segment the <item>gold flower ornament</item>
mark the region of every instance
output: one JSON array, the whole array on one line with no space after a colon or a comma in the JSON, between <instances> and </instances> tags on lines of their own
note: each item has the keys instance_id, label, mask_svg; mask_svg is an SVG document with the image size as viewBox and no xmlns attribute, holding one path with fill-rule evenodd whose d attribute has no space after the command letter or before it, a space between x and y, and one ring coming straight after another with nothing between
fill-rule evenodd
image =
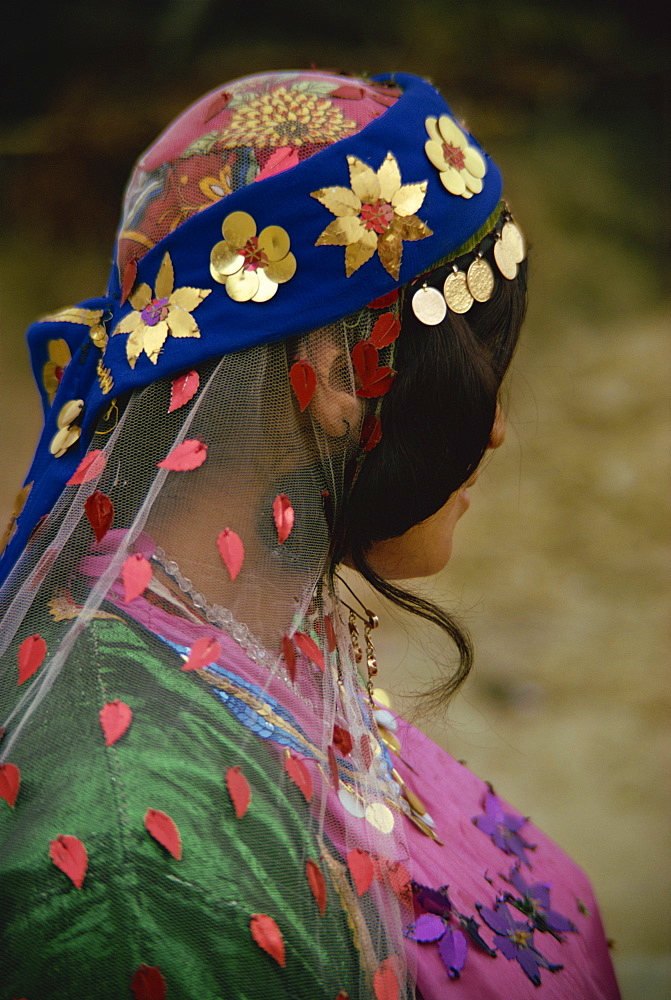
<instances>
[{"instance_id":1,"label":"gold flower ornament","mask_svg":"<svg viewBox=\"0 0 671 1000\"><path fill-rule=\"evenodd\" d=\"M210 255L210 271L214 280L224 285L229 296L236 301L266 302L275 295L279 285L290 280L296 271L296 259L290 251L290 238L283 228L272 225L264 228L258 236L256 221L247 213L238 210L225 217L222 227L223 240L214 245Z\"/></svg>"},{"instance_id":2,"label":"gold flower ornament","mask_svg":"<svg viewBox=\"0 0 671 1000\"><path fill-rule=\"evenodd\" d=\"M121 320L111 335L130 333L126 346L126 353L130 367L134 368L138 358L144 352L152 363L156 364L160 352L169 334L177 338L200 338L200 330L191 313L209 294L211 290L188 287L174 288L174 272L170 254L165 253L156 279L154 292L145 282L136 287L128 298L134 310Z\"/></svg>"},{"instance_id":3,"label":"gold flower ornament","mask_svg":"<svg viewBox=\"0 0 671 1000\"><path fill-rule=\"evenodd\" d=\"M425 144L425 150L430 162L440 171L440 178L445 188L451 193L468 199L481 192L483 187L482 180L486 172L486 162L477 149L469 144L467 136L448 115L444 115L439 118L427 117L425 124L429 139Z\"/></svg>"},{"instance_id":4,"label":"gold flower ornament","mask_svg":"<svg viewBox=\"0 0 671 1000\"><path fill-rule=\"evenodd\" d=\"M428 182L403 184L397 159L389 152L377 172L354 156L348 156L351 189L343 187L331 187L312 192L311 196L315 198L337 217L319 236L316 245L345 245L345 269L348 278L377 252L381 263L394 280L398 280L402 255L403 241L416 241L434 234L416 215L424 200Z\"/></svg>"},{"instance_id":5,"label":"gold flower ornament","mask_svg":"<svg viewBox=\"0 0 671 1000\"><path fill-rule=\"evenodd\" d=\"M52 402L61 380L64 371L71 359L71 353L67 342L62 339L54 339L49 341L47 346L48 358L42 369L42 381L50 403Z\"/></svg>"}]
</instances>

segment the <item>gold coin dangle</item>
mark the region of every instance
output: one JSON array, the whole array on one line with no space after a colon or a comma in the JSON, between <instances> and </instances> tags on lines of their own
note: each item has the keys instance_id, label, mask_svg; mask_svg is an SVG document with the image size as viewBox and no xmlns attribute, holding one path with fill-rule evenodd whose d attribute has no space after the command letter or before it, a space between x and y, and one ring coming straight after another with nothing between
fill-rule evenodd
<instances>
[{"instance_id":1,"label":"gold coin dangle","mask_svg":"<svg viewBox=\"0 0 671 1000\"><path fill-rule=\"evenodd\" d=\"M495 284L495 280L493 272L488 262L483 257L479 256L474 259L468 268L467 277L467 283L468 289L474 300L482 303L489 300L494 290Z\"/></svg>"},{"instance_id":2,"label":"gold coin dangle","mask_svg":"<svg viewBox=\"0 0 671 1000\"><path fill-rule=\"evenodd\" d=\"M508 220L504 225L502 231L502 236L508 247L512 257L518 264L525 260L526 252L524 237L520 230L512 220Z\"/></svg>"},{"instance_id":3,"label":"gold coin dangle","mask_svg":"<svg viewBox=\"0 0 671 1000\"><path fill-rule=\"evenodd\" d=\"M417 319L423 324L429 326L435 326L443 321L447 312L447 305L445 299L438 289L424 285L415 292L412 299L412 309Z\"/></svg>"},{"instance_id":4,"label":"gold coin dangle","mask_svg":"<svg viewBox=\"0 0 671 1000\"><path fill-rule=\"evenodd\" d=\"M497 266L501 274L509 280L513 280L516 276L517 272L517 263L513 258L510 248L506 242L500 237L494 245L494 255Z\"/></svg>"},{"instance_id":5,"label":"gold coin dangle","mask_svg":"<svg viewBox=\"0 0 671 1000\"><path fill-rule=\"evenodd\" d=\"M446 278L443 289L443 294L446 302L451 311L458 314L466 313L473 306L474 299L470 292L468 287L466 274L455 267L452 273Z\"/></svg>"}]
</instances>

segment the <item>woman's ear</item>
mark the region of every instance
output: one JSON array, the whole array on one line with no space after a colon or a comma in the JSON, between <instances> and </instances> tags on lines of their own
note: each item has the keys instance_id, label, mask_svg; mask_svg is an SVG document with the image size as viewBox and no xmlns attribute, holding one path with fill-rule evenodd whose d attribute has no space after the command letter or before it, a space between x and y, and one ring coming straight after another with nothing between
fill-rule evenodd
<instances>
[{"instance_id":1,"label":"woman's ear","mask_svg":"<svg viewBox=\"0 0 671 1000\"><path fill-rule=\"evenodd\" d=\"M346 348L338 344L326 328L311 332L301 346L299 354L308 361L313 368L317 377L317 385L309 407L310 413L327 435L336 438L349 437L353 440L358 440L363 412L363 403L355 394L351 363Z\"/></svg>"}]
</instances>

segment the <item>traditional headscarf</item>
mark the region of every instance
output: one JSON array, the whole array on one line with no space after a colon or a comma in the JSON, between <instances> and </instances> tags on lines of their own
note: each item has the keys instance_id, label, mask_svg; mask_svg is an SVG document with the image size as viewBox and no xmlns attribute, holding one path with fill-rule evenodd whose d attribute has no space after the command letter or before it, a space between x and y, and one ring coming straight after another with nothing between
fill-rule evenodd
<instances>
[{"instance_id":1,"label":"traditional headscarf","mask_svg":"<svg viewBox=\"0 0 671 1000\"><path fill-rule=\"evenodd\" d=\"M441 294L429 284L437 264L442 266L486 235L498 246L514 239L501 230L501 174L431 84L405 73L366 81L313 72L261 75L238 80L203 97L169 127L140 159L129 181L107 295L43 318L28 332L34 371L44 399L45 425L23 492L25 503L0 566L5 577L2 612L2 703L10 706L1 756L4 780L18 790L10 822L5 864L20 870L27 843L33 851L40 884L50 886L63 870L77 889L95 895L110 845L98 840L69 761L81 759L83 772L103 755L124 775L136 766L153 776L158 765L139 759L158 729L179 747L185 770L166 779L183 804L182 817L148 798L144 824L128 808L128 835L135 846L151 835L169 850L144 877L198 880L197 850L213 875L207 884L212 915L221 896L241 908L251 941L269 955L281 988L335 997L339 989L353 995L406 996L414 971L405 966L403 926L408 923L403 861L408 859L400 813L424 824L398 785L365 687L357 675L356 651L329 579L332 538L359 463L384 433L379 404L392 391L401 291ZM203 859L220 833L205 818L235 810L234 841L240 852L228 893L217 883L216 862ZM209 745L198 728L211 725L203 692L223 705L235 733L218 764L218 786L200 755ZM170 954L157 958L148 943L135 970L116 957L107 976L129 981L139 968L155 970L171 988ZM210 949L204 959L218 988L232 980L229 957ZM328 943L349 928L354 953L334 970ZM264 995L264 966L249 973L250 995ZM53 840L41 844L42 820L53 809ZM208 780L200 787L186 763L197 758ZM267 858L268 842L288 844L286 857ZM139 671L123 623L138 637ZM91 650L107 649L88 671ZM435 314L417 304L428 328ZM183 863L172 826L182 831ZM48 790L58 772L57 802Z\"/></svg>"}]
</instances>

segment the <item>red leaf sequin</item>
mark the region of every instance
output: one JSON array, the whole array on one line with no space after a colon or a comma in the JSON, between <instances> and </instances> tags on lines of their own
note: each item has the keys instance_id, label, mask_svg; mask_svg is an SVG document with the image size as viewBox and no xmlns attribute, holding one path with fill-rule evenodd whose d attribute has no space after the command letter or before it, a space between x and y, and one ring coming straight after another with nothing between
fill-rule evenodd
<instances>
[{"instance_id":1,"label":"red leaf sequin","mask_svg":"<svg viewBox=\"0 0 671 1000\"><path fill-rule=\"evenodd\" d=\"M400 332L401 326L399 321L393 313L387 312L380 316L376 321L370 334L370 342L378 349L388 346L396 340Z\"/></svg>"},{"instance_id":2,"label":"red leaf sequin","mask_svg":"<svg viewBox=\"0 0 671 1000\"><path fill-rule=\"evenodd\" d=\"M365 385L373 378L375 373L378 369L378 352L374 345L367 341L360 341L352 347L351 355L353 366L362 384Z\"/></svg>"},{"instance_id":3,"label":"red leaf sequin","mask_svg":"<svg viewBox=\"0 0 671 1000\"><path fill-rule=\"evenodd\" d=\"M123 305L126 301L131 292L136 280L138 264L136 258L130 258L125 265L123 275L121 287L121 297L120 304Z\"/></svg>"},{"instance_id":4,"label":"red leaf sequin","mask_svg":"<svg viewBox=\"0 0 671 1000\"><path fill-rule=\"evenodd\" d=\"M336 791L338 790L340 782L337 760L333 746L329 744L327 751L329 765L333 786Z\"/></svg>"},{"instance_id":5,"label":"red leaf sequin","mask_svg":"<svg viewBox=\"0 0 671 1000\"><path fill-rule=\"evenodd\" d=\"M10 763L0 764L0 797L9 803L9 807L14 807L20 786L20 769L15 765Z\"/></svg>"},{"instance_id":6,"label":"red leaf sequin","mask_svg":"<svg viewBox=\"0 0 671 1000\"><path fill-rule=\"evenodd\" d=\"M249 784L240 767L236 766L228 769L226 773L226 783L228 792L234 807L236 817L239 819L243 817L247 811L251 802L252 792Z\"/></svg>"},{"instance_id":7,"label":"red leaf sequin","mask_svg":"<svg viewBox=\"0 0 671 1000\"><path fill-rule=\"evenodd\" d=\"M308 802L312 800L313 791L311 775L303 761L290 754L285 759L284 766L287 773L291 779L298 787Z\"/></svg>"},{"instance_id":8,"label":"red leaf sequin","mask_svg":"<svg viewBox=\"0 0 671 1000\"><path fill-rule=\"evenodd\" d=\"M182 852L181 838L178 828L170 816L159 810L148 808L144 819L144 826L151 836L177 860L181 860Z\"/></svg>"},{"instance_id":9,"label":"red leaf sequin","mask_svg":"<svg viewBox=\"0 0 671 1000\"><path fill-rule=\"evenodd\" d=\"M275 149L254 179L257 182L266 178L272 176L297 165L299 161L299 156L298 151L294 146L288 147L279 147Z\"/></svg>"},{"instance_id":10,"label":"red leaf sequin","mask_svg":"<svg viewBox=\"0 0 671 1000\"><path fill-rule=\"evenodd\" d=\"M214 639L206 636L198 639L194 642L187 659L181 669L183 671L197 670L202 668L217 660L221 653L221 648L219 643Z\"/></svg>"},{"instance_id":11,"label":"red leaf sequin","mask_svg":"<svg viewBox=\"0 0 671 1000\"><path fill-rule=\"evenodd\" d=\"M188 372L175 378L171 386L171 399L168 411L170 413L180 408L190 401L198 390L200 383L199 375L194 369Z\"/></svg>"},{"instance_id":12,"label":"red leaf sequin","mask_svg":"<svg viewBox=\"0 0 671 1000\"><path fill-rule=\"evenodd\" d=\"M399 95L401 94L392 92L386 93L378 90L372 97L374 101L383 105L386 107L390 107L394 105Z\"/></svg>"},{"instance_id":13,"label":"red leaf sequin","mask_svg":"<svg viewBox=\"0 0 671 1000\"><path fill-rule=\"evenodd\" d=\"M50 842L49 849L49 856L55 866L61 870L72 881L76 888L81 888L85 877L88 865L88 858L85 846L78 838L68 835L59 835L56 839Z\"/></svg>"},{"instance_id":14,"label":"red leaf sequin","mask_svg":"<svg viewBox=\"0 0 671 1000\"><path fill-rule=\"evenodd\" d=\"M376 877L387 881L395 894L403 901L407 902L412 899L412 881L411 876L407 868L399 861L392 862L383 857L378 857L375 864L376 870Z\"/></svg>"},{"instance_id":15,"label":"red leaf sequin","mask_svg":"<svg viewBox=\"0 0 671 1000\"><path fill-rule=\"evenodd\" d=\"M67 485L78 485L86 483L94 479L104 470L107 459L105 453L100 449L96 449L87 453L81 461L72 476L67 481Z\"/></svg>"},{"instance_id":16,"label":"red leaf sequin","mask_svg":"<svg viewBox=\"0 0 671 1000\"><path fill-rule=\"evenodd\" d=\"M327 898L327 891L326 884L322 870L316 862L309 858L306 862L306 876L311 890L321 914L325 913Z\"/></svg>"},{"instance_id":17,"label":"red leaf sequin","mask_svg":"<svg viewBox=\"0 0 671 1000\"><path fill-rule=\"evenodd\" d=\"M337 641L334 627L332 619L330 615L325 615L324 620L324 625L329 653L335 651L337 645Z\"/></svg>"},{"instance_id":18,"label":"red leaf sequin","mask_svg":"<svg viewBox=\"0 0 671 1000\"><path fill-rule=\"evenodd\" d=\"M157 467L175 471L190 471L199 467L205 462L207 455L207 445L198 439L187 439L173 449L163 461L157 463Z\"/></svg>"},{"instance_id":19,"label":"red leaf sequin","mask_svg":"<svg viewBox=\"0 0 671 1000\"><path fill-rule=\"evenodd\" d=\"M292 388L298 400L301 412L303 412L312 400L317 384L317 377L315 372L311 365L305 360L299 360L292 365L289 373L289 377Z\"/></svg>"},{"instance_id":20,"label":"red leaf sequin","mask_svg":"<svg viewBox=\"0 0 671 1000\"><path fill-rule=\"evenodd\" d=\"M361 341L352 348L351 355L353 365L360 382L360 387L357 391L358 396L366 398L375 398L386 393L392 384L395 373L392 369L386 366L378 367L378 352L375 346L369 341Z\"/></svg>"},{"instance_id":21,"label":"red leaf sequin","mask_svg":"<svg viewBox=\"0 0 671 1000\"><path fill-rule=\"evenodd\" d=\"M296 632L293 637L294 643L305 656L309 659L323 672L325 668L324 663L323 655L316 643L310 636L304 633Z\"/></svg>"},{"instance_id":22,"label":"red leaf sequin","mask_svg":"<svg viewBox=\"0 0 671 1000\"><path fill-rule=\"evenodd\" d=\"M231 581L235 580L242 566L244 559L244 545L239 535L229 528L225 528L219 534L217 538L217 546L221 557L227 568Z\"/></svg>"},{"instance_id":23,"label":"red leaf sequin","mask_svg":"<svg viewBox=\"0 0 671 1000\"><path fill-rule=\"evenodd\" d=\"M145 591L152 577L152 568L147 559L140 553L134 553L125 560L121 573L124 586L124 603L130 603Z\"/></svg>"},{"instance_id":24,"label":"red leaf sequin","mask_svg":"<svg viewBox=\"0 0 671 1000\"><path fill-rule=\"evenodd\" d=\"M231 92L223 91L216 95L205 110L205 115L203 119L203 124L205 124L218 115L226 108L231 99Z\"/></svg>"},{"instance_id":25,"label":"red leaf sequin","mask_svg":"<svg viewBox=\"0 0 671 1000\"><path fill-rule=\"evenodd\" d=\"M110 498L100 491L97 490L89 496L84 505L85 514L95 534L97 542L100 542L112 525L114 514L114 507Z\"/></svg>"},{"instance_id":26,"label":"red leaf sequin","mask_svg":"<svg viewBox=\"0 0 671 1000\"><path fill-rule=\"evenodd\" d=\"M158 967L152 967L142 964L135 972L131 981L131 988L134 994L135 1000L164 1000L167 996L167 986L165 980Z\"/></svg>"},{"instance_id":27,"label":"red leaf sequin","mask_svg":"<svg viewBox=\"0 0 671 1000\"><path fill-rule=\"evenodd\" d=\"M24 639L19 648L18 655L18 685L22 684L34 674L42 664L47 652L47 648L45 640L37 633Z\"/></svg>"},{"instance_id":28,"label":"red leaf sequin","mask_svg":"<svg viewBox=\"0 0 671 1000\"><path fill-rule=\"evenodd\" d=\"M282 493L275 498L272 505L274 522L277 530L278 540L278 544L283 544L291 533L294 525L294 510L288 497Z\"/></svg>"},{"instance_id":29,"label":"red leaf sequin","mask_svg":"<svg viewBox=\"0 0 671 1000\"><path fill-rule=\"evenodd\" d=\"M276 922L269 916L265 914L253 914L250 921L250 928L252 936L257 945L269 954L280 966L285 967L286 963L283 937Z\"/></svg>"},{"instance_id":30,"label":"red leaf sequin","mask_svg":"<svg viewBox=\"0 0 671 1000\"><path fill-rule=\"evenodd\" d=\"M387 393L391 387L396 374L391 368L384 366L379 368L375 371L374 375L367 383L357 390L357 396L364 398L376 398Z\"/></svg>"},{"instance_id":31,"label":"red leaf sequin","mask_svg":"<svg viewBox=\"0 0 671 1000\"><path fill-rule=\"evenodd\" d=\"M334 725L333 736L333 742L343 756L347 756L351 751L353 747L353 742L349 731L337 725Z\"/></svg>"},{"instance_id":32,"label":"red leaf sequin","mask_svg":"<svg viewBox=\"0 0 671 1000\"><path fill-rule=\"evenodd\" d=\"M283 655L287 669L291 678L292 682L295 681L296 667L296 656L294 647L291 639L285 635L282 640L282 645Z\"/></svg>"},{"instance_id":33,"label":"red leaf sequin","mask_svg":"<svg viewBox=\"0 0 671 1000\"><path fill-rule=\"evenodd\" d=\"M365 93L364 88L346 84L329 93L330 98L357 100L363 99Z\"/></svg>"},{"instance_id":34,"label":"red leaf sequin","mask_svg":"<svg viewBox=\"0 0 671 1000\"><path fill-rule=\"evenodd\" d=\"M363 733L360 739L360 746L363 759L366 768L369 769L372 763L373 755L369 734Z\"/></svg>"},{"instance_id":35,"label":"red leaf sequin","mask_svg":"<svg viewBox=\"0 0 671 1000\"><path fill-rule=\"evenodd\" d=\"M99 713L99 717L105 738L105 746L112 746L126 732L132 722L132 711L130 707L118 699L106 703Z\"/></svg>"},{"instance_id":36,"label":"red leaf sequin","mask_svg":"<svg viewBox=\"0 0 671 1000\"><path fill-rule=\"evenodd\" d=\"M361 428L360 443L365 452L371 451L380 442L382 435L381 418L373 414L369 414L364 420Z\"/></svg>"},{"instance_id":37,"label":"red leaf sequin","mask_svg":"<svg viewBox=\"0 0 671 1000\"><path fill-rule=\"evenodd\" d=\"M399 294L398 289L394 289L388 293L369 303L369 308L380 309L387 308L397 300Z\"/></svg>"},{"instance_id":38,"label":"red leaf sequin","mask_svg":"<svg viewBox=\"0 0 671 1000\"><path fill-rule=\"evenodd\" d=\"M373 984L376 1000L398 1000L399 996L399 981L394 967L396 963L395 956L390 956L384 960L375 972Z\"/></svg>"},{"instance_id":39,"label":"red leaf sequin","mask_svg":"<svg viewBox=\"0 0 671 1000\"><path fill-rule=\"evenodd\" d=\"M373 881L375 872L374 865L372 860L368 853L359 848L354 848L347 854L347 864L359 897L369 888Z\"/></svg>"}]
</instances>

